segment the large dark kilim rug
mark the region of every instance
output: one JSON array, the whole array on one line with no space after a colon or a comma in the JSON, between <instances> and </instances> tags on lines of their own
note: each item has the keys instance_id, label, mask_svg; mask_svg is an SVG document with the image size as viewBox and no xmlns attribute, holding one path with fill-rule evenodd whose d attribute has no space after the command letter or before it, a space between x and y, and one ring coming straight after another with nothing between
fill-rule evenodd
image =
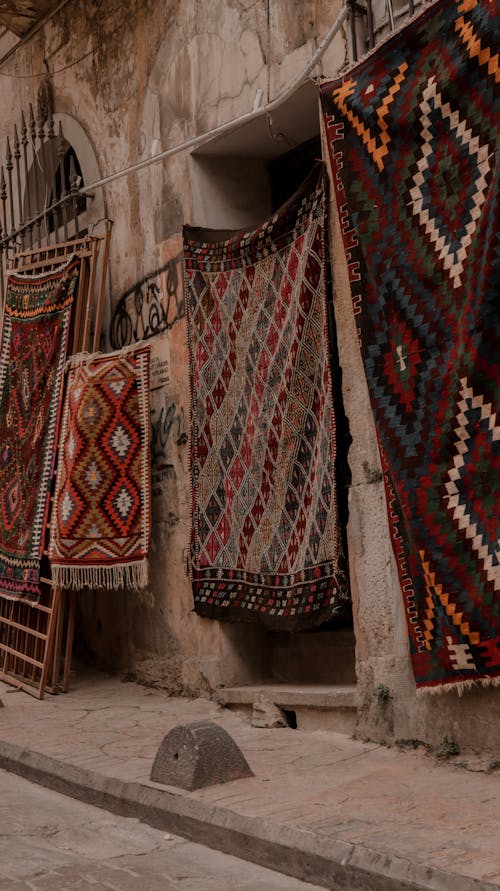
<instances>
[{"instance_id":1,"label":"large dark kilim rug","mask_svg":"<svg viewBox=\"0 0 500 891\"><path fill-rule=\"evenodd\" d=\"M322 85L322 104L359 335L384 466L390 528L406 608L412 661L417 685L428 690L462 689L471 683L499 683L500 668L500 608L499 525L500 511L499 340L498 237L499 48L500 22L497 3L484 0L443 0L432 7L341 79Z\"/></svg>"},{"instance_id":2,"label":"large dark kilim rug","mask_svg":"<svg viewBox=\"0 0 500 891\"><path fill-rule=\"evenodd\" d=\"M60 411L64 363L66 356L72 304L79 281L80 260L76 258L59 271L41 276L13 273L9 275L0 354L0 597L37 601L40 595L40 563L44 546L49 503L48 499L53 472Z\"/></svg>"},{"instance_id":3,"label":"large dark kilim rug","mask_svg":"<svg viewBox=\"0 0 500 891\"><path fill-rule=\"evenodd\" d=\"M216 243L208 230L185 230L185 261L192 376L192 454L193 516L191 561L195 608L203 616L240 621L259 621L270 627L290 629L310 627L333 616L341 600L347 596L336 502L335 463L335 431L325 303L325 195L320 175L260 229Z\"/></svg>"},{"instance_id":4,"label":"large dark kilim rug","mask_svg":"<svg viewBox=\"0 0 500 891\"><path fill-rule=\"evenodd\" d=\"M148 580L148 555L151 527L150 476L150 415L149 394L150 346L138 344L120 352L90 356L82 354L72 357L68 374L60 440L57 482L52 515L49 555L54 581L61 586L71 588L97 588L144 587Z\"/></svg>"}]
</instances>

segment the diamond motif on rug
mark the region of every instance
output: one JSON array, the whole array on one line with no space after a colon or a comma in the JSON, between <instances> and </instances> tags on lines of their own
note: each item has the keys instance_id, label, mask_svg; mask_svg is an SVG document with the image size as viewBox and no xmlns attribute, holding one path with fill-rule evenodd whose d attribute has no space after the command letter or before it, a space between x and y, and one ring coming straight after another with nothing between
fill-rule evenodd
<instances>
[{"instance_id":1,"label":"diamond motif on rug","mask_svg":"<svg viewBox=\"0 0 500 891\"><path fill-rule=\"evenodd\" d=\"M150 492L149 347L138 347L124 352L99 355L89 360L87 356L73 358L68 375L61 435L60 458L51 528L49 555L55 582L66 587L141 587L147 584L147 563L150 535Z\"/></svg>"},{"instance_id":2,"label":"diamond motif on rug","mask_svg":"<svg viewBox=\"0 0 500 891\"><path fill-rule=\"evenodd\" d=\"M92 491L99 489L101 482L102 484L103 477L99 469L97 462L93 459L87 466L84 472L85 481ZM68 454L70 457L70 450L68 450Z\"/></svg>"},{"instance_id":3,"label":"diamond motif on rug","mask_svg":"<svg viewBox=\"0 0 500 891\"><path fill-rule=\"evenodd\" d=\"M499 239L498 159L500 146L499 58L500 16L488 0L439 0L342 78L320 86L327 141L359 338L380 448L388 506L389 530L397 563L406 613L412 663L417 686L423 690L460 690L474 683L497 684L500 677L500 453L498 414L500 400Z\"/></svg>"},{"instance_id":4,"label":"diamond motif on rug","mask_svg":"<svg viewBox=\"0 0 500 891\"><path fill-rule=\"evenodd\" d=\"M114 428L114 430L110 438L110 442L113 449L120 459L123 459L132 446L132 440L121 424Z\"/></svg>"},{"instance_id":5,"label":"diamond motif on rug","mask_svg":"<svg viewBox=\"0 0 500 891\"><path fill-rule=\"evenodd\" d=\"M19 515L22 504L21 495L21 489L19 480L15 479L7 487L2 494L2 503L3 523L6 530L11 530L15 522Z\"/></svg>"},{"instance_id":6,"label":"diamond motif on rug","mask_svg":"<svg viewBox=\"0 0 500 891\"><path fill-rule=\"evenodd\" d=\"M410 207L448 273L454 288L460 286L467 254L487 195L488 179L491 173L489 158L490 148L488 144L482 144L464 119L460 118L460 109L452 109L449 103L444 102L437 86L435 75L431 75L423 92L423 98L419 107L421 134L421 156L417 164L417 171L412 178L413 186L410 190Z\"/></svg>"},{"instance_id":7,"label":"diamond motif on rug","mask_svg":"<svg viewBox=\"0 0 500 891\"><path fill-rule=\"evenodd\" d=\"M324 235L325 221L323 186L317 180L260 229L224 242L210 241L210 233L185 231L185 254L191 363L193 516L191 561L195 608L202 616L237 621L258 621L275 628L309 628L331 618L348 594L338 521L335 470L335 432L326 317Z\"/></svg>"},{"instance_id":8,"label":"diamond motif on rug","mask_svg":"<svg viewBox=\"0 0 500 891\"><path fill-rule=\"evenodd\" d=\"M498 522L495 486L490 484L491 475L500 476L500 426L497 422L497 414L493 412L491 404L485 404L482 397L475 394L465 378L461 382L462 386L455 430L456 440L452 466L448 470L448 480L445 484L447 495L447 506L458 529L475 553L489 581L493 583L495 590L500 591L500 539L498 535Z\"/></svg>"}]
</instances>

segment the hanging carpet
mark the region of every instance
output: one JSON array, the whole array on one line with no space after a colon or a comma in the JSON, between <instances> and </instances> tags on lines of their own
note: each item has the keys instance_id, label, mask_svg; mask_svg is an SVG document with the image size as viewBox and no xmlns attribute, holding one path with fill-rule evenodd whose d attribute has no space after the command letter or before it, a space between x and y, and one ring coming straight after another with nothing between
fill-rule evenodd
<instances>
[{"instance_id":1,"label":"hanging carpet","mask_svg":"<svg viewBox=\"0 0 500 891\"><path fill-rule=\"evenodd\" d=\"M258 621L277 629L309 628L332 617L347 594L337 510L335 471L335 435L325 296L325 199L322 175L310 183L264 225L248 234L235 234L218 243L211 231L185 228L184 241L190 355L191 359L193 516L191 562L195 609L202 616L238 621Z\"/></svg>"},{"instance_id":2,"label":"hanging carpet","mask_svg":"<svg viewBox=\"0 0 500 891\"><path fill-rule=\"evenodd\" d=\"M321 86L323 112L356 319L384 468L390 530L406 609L412 663L418 688L429 690L462 689L475 682L500 683L500 533L499 310L498 237L499 57L500 18L497 3L484 0L441 0L344 76Z\"/></svg>"},{"instance_id":3,"label":"hanging carpet","mask_svg":"<svg viewBox=\"0 0 500 891\"><path fill-rule=\"evenodd\" d=\"M40 596L40 567L48 517L50 485L53 477L64 367L69 335L72 304L79 283L80 261L76 257L55 271L41 275L12 272L8 276L3 320L0 365L0 595L8 599L23 599L36 603Z\"/></svg>"},{"instance_id":4,"label":"hanging carpet","mask_svg":"<svg viewBox=\"0 0 500 891\"><path fill-rule=\"evenodd\" d=\"M54 582L69 588L90 587L94 588L141 587L147 584L148 572L147 560L150 536L150 435L149 390L150 347L138 346L122 352L89 356L82 354L72 358L68 372L59 451L59 461L54 510L52 516L49 555Z\"/></svg>"}]
</instances>

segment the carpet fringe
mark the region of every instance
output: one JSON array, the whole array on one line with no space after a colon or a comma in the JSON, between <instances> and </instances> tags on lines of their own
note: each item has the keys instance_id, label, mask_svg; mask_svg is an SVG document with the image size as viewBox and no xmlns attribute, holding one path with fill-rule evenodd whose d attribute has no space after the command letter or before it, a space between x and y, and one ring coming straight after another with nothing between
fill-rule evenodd
<instances>
[{"instance_id":1,"label":"carpet fringe","mask_svg":"<svg viewBox=\"0 0 500 891\"><path fill-rule=\"evenodd\" d=\"M491 677L485 677L442 684L417 688L417 696L420 697L431 695L432 696L440 695L451 692L455 693L460 697L466 692L475 688L500 687L500 676L495 676Z\"/></svg>"},{"instance_id":2,"label":"carpet fringe","mask_svg":"<svg viewBox=\"0 0 500 891\"><path fill-rule=\"evenodd\" d=\"M105 588L110 590L124 588L139 589L147 586L149 573L148 561L144 559L130 564L125 563L112 566L66 566L52 565L52 576L53 582L57 587L76 590L84 588L96 589Z\"/></svg>"}]
</instances>

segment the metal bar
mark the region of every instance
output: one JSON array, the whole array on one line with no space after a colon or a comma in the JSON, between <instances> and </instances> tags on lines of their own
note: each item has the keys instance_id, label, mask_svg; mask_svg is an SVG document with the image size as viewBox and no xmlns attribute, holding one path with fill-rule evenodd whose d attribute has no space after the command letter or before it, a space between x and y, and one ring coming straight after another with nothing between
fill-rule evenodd
<instances>
[{"instance_id":1,"label":"metal bar","mask_svg":"<svg viewBox=\"0 0 500 891\"><path fill-rule=\"evenodd\" d=\"M78 206L79 188L79 182L80 178L76 172L73 155L70 155L70 192L72 203L74 226L74 233L76 239L79 234Z\"/></svg>"},{"instance_id":2,"label":"metal bar","mask_svg":"<svg viewBox=\"0 0 500 891\"><path fill-rule=\"evenodd\" d=\"M38 176L38 161L36 147L36 124L32 106L30 103L29 122L29 127L33 158L33 164L32 162L33 172L34 198L33 207L34 205L35 228L34 226L35 241L40 247L41 243L41 218L39 214L39 199ZM28 183L28 188L30 187L30 183Z\"/></svg>"},{"instance_id":3,"label":"metal bar","mask_svg":"<svg viewBox=\"0 0 500 891\"><path fill-rule=\"evenodd\" d=\"M50 235L48 223L48 216L47 212L48 200L47 192L48 186L47 172L45 152L45 135L44 124L41 111L39 111L37 123L38 127L37 134L39 142L39 147L38 156L40 159L41 185L41 195L43 218L43 225L46 243L50 244Z\"/></svg>"},{"instance_id":4,"label":"metal bar","mask_svg":"<svg viewBox=\"0 0 500 891\"><path fill-rule=\"evenodd\" d=\"M68 193L66 189L66 182L64 165L65 147L65 143L63 135L61 122L59 124L58 139L57 152L59 160L59 169L61 181L62 218L64 230L64 238L66 242L68 239L68 228L67 203Z\"/></svg>"},{"instance_id":5,"label":"metal bar","mask_svg":"<svg viewBox=\"0 0 500 891\"><path fill-rule=\"evenodd\" d=\"M22 111L21 136L21 141L23 156L23 161L25 180L26 209L28 222L27 229L29 247L33 248L31 217L31 207L29 183L29 175L27 155L27 147L28 143L27 128L24 113Z\"/></svg>"},{"instance_id":6,"label":"metal bar","mask_svg":"<svg viewBox=\"0 0 500 891\"><path fill-rule=\"evenodd\" d=\"M22 228L27 229L29 225L34 225L38 220L38 222L42 220L46 211L42 211L30 220L30 224L23 224ZM62 205L62 200L60 200L51 205L51 208L54 209ZM10 243L11 238L9 234L6 238L2 239L2 243L5 244ZM42 245L38 245L40 246L34 248L30 248L30 250L34 250L34 252L38 252L42 247ZM70 243L75 243L72 239Z\"/></svg>"},{"instance_id":7,"label":"metal bar","mask_svg":"<svg viewBox=\"0 0 500 891\"><path fill-rule=\"evenodd\" d=\"M1 304L0 308L3 314L5 303L5 295L4 272L4 250L1 235L2 237L2 227L0 222L0 286Z\"/></svg>"},{"instance_id":8,"label":"metal bar","mask_svg":"<svg viewBox=\"0 0 500 891\"><path fill-rule=\"evenodd\" d=\"M52 222L54 234L54 242L57 243L58 237L58 222L57 215L53 208L53 206L57 199L55 184L55 163L54 165L55 154L54 150L56 137L51 109L49 104L47 124L47 145L49 162L48 165L49 171L53 185L53 192L51 205L48 211L49 219L49 234Z\"/></svg>"},{"instance_id":9,"label":"metal bar","mask_svg":"<svg viewBox=\"0 0 500 891\"><path fill-rule=\"evenodd\" d=\"M14 205L12 181L12 177L13 163L9 137L7 135L6 146L7 144L6 153L6 164L9 188L8 187L9 195L9 207L10 211L11 233L12 242L15 243L15 239L16 231L14 213Z\"/></svg>"},{"instance_id":10,"label":"metal bar","mask_svg":"<svg viewBox=\"0 0 500 891\"><path fill-rule=\"evenodd\" d=\"M19 222L19 230L21 249L23 251L25 246L24 241L24 228L22 227L23 217L22 198L21 181L20 166L21 150L17 127L17 125L14 125L14 154L16 169L17 191L18 204Z\"/></svg>"},{"instance_id":11,"label":"metal bar","mask_svg":"<svg viewBox=\"0 0 500 891\"><path fill-rule=\"evenodd\" d=\"M8 231L6 206L7 202L7 191L3 165L1 168L0 181L0 199L2 202L2 213L4 234L3 243L5 245L7 252L10 242L10 236Z\"/></svg>"}]
</instances>

